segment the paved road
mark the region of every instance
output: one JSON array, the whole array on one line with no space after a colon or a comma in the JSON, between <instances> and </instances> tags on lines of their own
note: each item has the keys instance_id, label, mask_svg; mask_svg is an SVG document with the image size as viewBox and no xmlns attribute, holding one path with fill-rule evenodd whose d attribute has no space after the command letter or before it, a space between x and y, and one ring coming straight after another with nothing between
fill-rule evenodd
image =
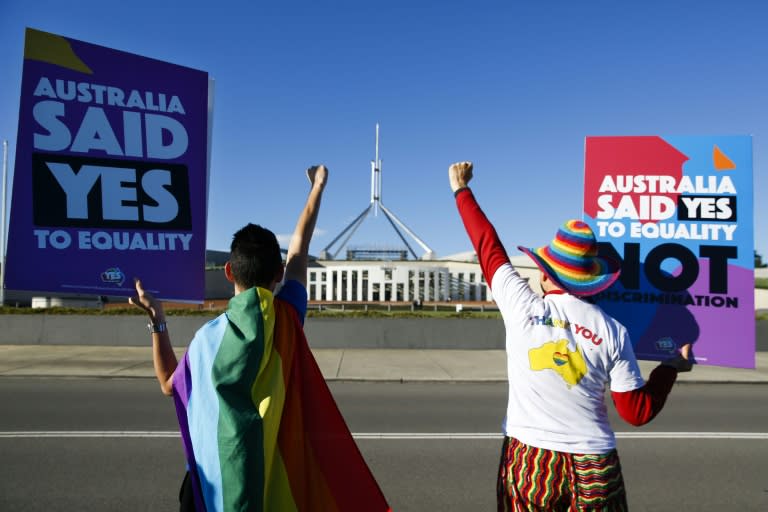
<instances>
[{"instance_id":1,"label":"paved road","mask_svg":"<svg viewBox=\"0 0 768 512\"><path fill-rule=\"evenodd\" d=\"M174 510L182 463L181 445L172 433L176 427L171 401L160 394L154 381L143 379L46 379L0 378L0 439L0 510L127 510ZM482 434L498 433L506 391L504 384L441 384L345 383L332 383L333 391L375 475L396 511L456 510L494 510L494 481L500 441ZM613 416L612 421L620 432L619 445L633 510L768 511L768 390L766 385L721 385L687 384L675 387L665 412L644 429L629 429ZM752 433L752 438L714 438L710 433ZM437 439L405 439L407 434L434 433ZM480 434L468 439L448 439L450 433ZM60 432L49 437L32 437L31 432ZM682 439L669 439L669 432L682 433ZM77 437L63 437L77 431ZM630 437L626 432L646 437ZM22 432L12 437L7 432Z\"/></svg>"}]
</instances>

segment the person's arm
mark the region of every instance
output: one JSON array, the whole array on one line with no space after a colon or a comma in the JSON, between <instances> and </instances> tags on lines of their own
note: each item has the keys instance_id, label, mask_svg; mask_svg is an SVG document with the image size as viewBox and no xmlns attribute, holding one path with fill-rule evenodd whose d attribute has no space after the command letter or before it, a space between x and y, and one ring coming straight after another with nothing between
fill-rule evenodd
<instances>
[{"instance_id":1,"label":"person's arm","mask_svg":"<svg viewBox=\"0 0 768 512\"><path fill-rule=\"evenodd\" d=\"M625 392L618 392L612 391L611 395L618 413L624 420L634 426L641 426L651 421L661 411L672 388L679 372L691 371L692 367L691 345L687 344L682 347L679 355L669 360L663 362L653 370L646 384L640 388Z\"/></svg>"},{"instance_id":2,"label":"person's arm","mask_svg":"<svg viewBox=\"0 0 768 512\"><path fill-rule=\"evenodd\" d=\"M129 298L130 303L144 310L149 316L150 324L155 327L152 329L153 361L155 373L163 393L168 396L172 395L172 385L173 375L178 363L171 345L162 304L149 293L145 291L140 280L135 278L135 284L137 295Z\"/></svg>"},{"instance_id":3,"label":"person's arm","mask_svg":"<svg viewBox=\"0 0 768 512\"><path fill-rule=\"evenodd\" d=\"M310 167L307 171L307 175L311 184L309 195L297 222L288 250L286 259L285 280L297 280L306 288L309 247L319 211L322 194L328 177L328 169L323 165Z\"/></svg>"},{"instance_id":4,"label":"person's arm","mask_svg":"<svg viewBox=\"0 0 768 512\"><path fill-rule=\"evenodd\" d=\"M453 163L449 168L449 180L451 188L454 193L458 210L470 239L477 254L479 262L487 284L490 288L495 273L502 265L509 262L508 256L494 228L481 209L468 186L469 182L472 178L473 164L469 162Z\"/></svg>"}]
</instances>

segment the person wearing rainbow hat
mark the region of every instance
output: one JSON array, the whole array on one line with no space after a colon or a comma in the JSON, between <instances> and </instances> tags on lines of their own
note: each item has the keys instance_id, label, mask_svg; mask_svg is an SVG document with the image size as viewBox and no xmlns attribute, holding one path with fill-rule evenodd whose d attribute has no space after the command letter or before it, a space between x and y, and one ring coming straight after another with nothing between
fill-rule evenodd
<instances>
[{"instance_id":1,"label":"person wearing rainbow hat","mask_svg":"<svg viewBox=\"0 0 768 512\"><path fill-rule=\"evenodd\" d=\"M508 381L508 402L504 424L505 438L503 443L497 485L498 510L618 511L627 509L626 494L614 434L608 421L604 397L607 385L619 415L632 425L639 426L651 421L662 408L679 372L691 370L693 361L690 344L684 345L677 356L660 364L644 383L626 328L596 305L585 299L611 286L621 273L618 262L599 256L595 236L587 223L571 219L562 225L550 245L535 249L520 247L539 267L543 297L535 293L512 265L495 230L482 211L468 186L473 174L472 162L460 162L449 166L449 180L461 218L474 247L484 275L505 322Z\"/></svg>"}]
</instances>

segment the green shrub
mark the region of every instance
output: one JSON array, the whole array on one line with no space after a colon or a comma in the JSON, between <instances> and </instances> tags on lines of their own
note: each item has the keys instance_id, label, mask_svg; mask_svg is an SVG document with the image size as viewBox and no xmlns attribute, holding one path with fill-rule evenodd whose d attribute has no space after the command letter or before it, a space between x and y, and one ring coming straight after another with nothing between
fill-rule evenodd
<instances>
[{"instance_id":1,"label":"green shrub","mask_svg":"<svg viewBox=\"0 0 768 512\"><path fill-rule=\"evenodd\" d=\"M0 314L33 315L39 314L60 315L82 315L105 316L122 316L129 315L136 316L145 315L145 312L136 307L112 308L105 309L91 308L79 308L57 307L47 308L11 307L8 306L0 308ZM165 311L167 316L216 316L224 310L196 309L169 309Z\"/></svg>"},{"instance_id":2,"label":"green shrub","mask_svg":"<svg viewBox=\"0 0 768 512\"><path fill-rule=\"evenodd\" d=\"M412 311L408 308L393 309L389 311L380 307L377 309L369 308L369 310L359 309L309 309L306 317L315 318L478 318L482 319L495 318L500 318L500 314L497 310L485 311L471 311L465 310L459 313L452 310L418 310ZM145 314L141 309L134 307L126 307L102 309L92 308L66 308L62 307L44 308L34 308L1 307L0 314L17 314L32 315L36 314L63 315L121 316L126 315L140 316ZM166 316L182 316L205 317L217 316L222 313L224 309L202 309L189 308L185 309L166 309Z\"/></svg>"}]
</instances>

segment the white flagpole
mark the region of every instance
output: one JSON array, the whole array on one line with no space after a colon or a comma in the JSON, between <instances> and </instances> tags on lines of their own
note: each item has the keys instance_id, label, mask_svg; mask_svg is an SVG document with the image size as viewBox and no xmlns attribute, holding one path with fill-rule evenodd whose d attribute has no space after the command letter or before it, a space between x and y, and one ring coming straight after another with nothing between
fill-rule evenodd
<instances>
[{"instance_id":1,"label":"white flagpole","mask_svg":"<svg viewBox=\"0 0 768 512\"><path fill-rule=\"evenodd\" d=\"M3 158L2 181L2 195L0 219L0 306L5 306L5 281L6 259L6 208L7 186L8 149L8 143L5 139L3 142Z\"/></svg>"}]
</instances>

